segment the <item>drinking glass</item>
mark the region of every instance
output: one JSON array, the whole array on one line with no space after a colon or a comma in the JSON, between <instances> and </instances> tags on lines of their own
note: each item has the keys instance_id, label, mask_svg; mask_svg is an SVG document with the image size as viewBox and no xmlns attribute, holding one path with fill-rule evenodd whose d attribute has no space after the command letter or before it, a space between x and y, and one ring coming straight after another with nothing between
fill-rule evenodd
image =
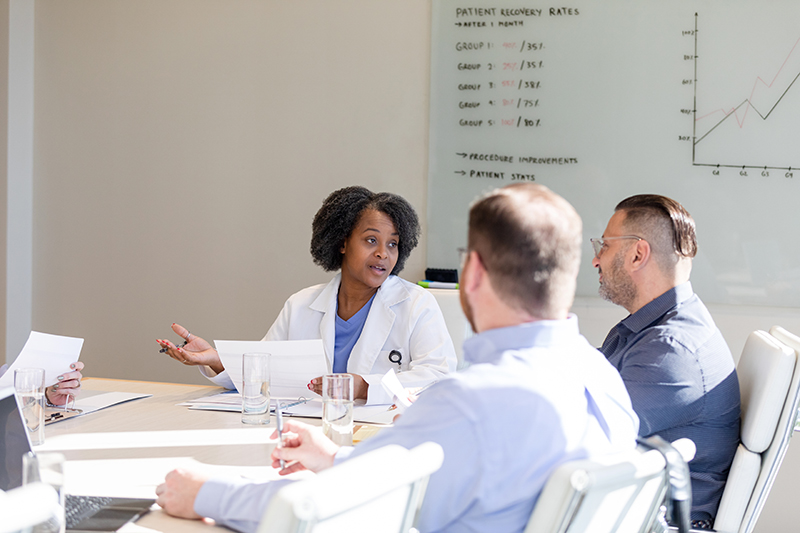
<instances>
[{"instance_id":1,"label":"drinking glass","mask_svg":"<svg viewBox=\"0 0 800 533\"><path fill-rule=\"evenodd\" d=\"M65 533L65 517L64 466L65 458L63 454L57 453L46 453L36 454L29 452L23 456L23 485L37 482L41 482L53 487L58 495L59 505L58 512L47 521L37 525L33 528L32 533Z\"/></svg>"},{"instance_id":2,"label":"drinking glass","mask_svg":"<svg viewBox=\"0 0 800 533\"><path fill-rule=\"evenodd\" d=\"M14 383L15 391L30 438L32 445L40 445L44 443L44 405L43 401L45 388L44 384L45 374L44 368L21 368L14 371Z\"/></svg>"},{"instance_id":3,"label":"drinking glass","mask_svg":"<svg viewBox=\"0 0 800 533\"><path fill-rule=\"evenodd\" d=\"M323 376L323 404L322 427L325 435L335 443L341 446L351 446L353 441L353 376L349 374L332 374Z\"/></svg>"},{"instance_id":4,"label":"drinking glass","mask_svg":"<svg viewBox=\"0 0 800 533\"><path fill-rule=\"evenodd\" d=\"M241 392L242 398L242 422L246 424L259 425L267 425L270 421L270 415L269 411L270 399L269 382L270 378L269 363L269 354L263 353L244 353L243 357L242 376L243 384Z\"/></svg>"}]
</instances>

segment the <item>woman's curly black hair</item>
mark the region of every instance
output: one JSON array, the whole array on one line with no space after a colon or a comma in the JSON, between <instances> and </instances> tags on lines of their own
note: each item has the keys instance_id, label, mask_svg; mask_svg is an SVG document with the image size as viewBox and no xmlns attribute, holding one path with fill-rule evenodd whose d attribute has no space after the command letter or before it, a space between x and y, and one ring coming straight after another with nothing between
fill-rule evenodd
<instances>
[{"instance_id":1,"label":"woman's curly black hair","mask_svg":"<svg viewBox=\"0 0 800 533\"><path fill-rule=\"evenodd\" d=\"M341 268L342 258L341 249L345 241L351 234L365 210L372 209L385 214L391 219L399 235L398 244L398 260L391 274L396 274L403 270L407 258L417 245L420 232L418 217L413 207L401 196L389 193L374 193L364 187L352 186L336 190L327 197L313 219L310 251L315 263L327 271L335 271Z\"/></svg>"}]
</instances>

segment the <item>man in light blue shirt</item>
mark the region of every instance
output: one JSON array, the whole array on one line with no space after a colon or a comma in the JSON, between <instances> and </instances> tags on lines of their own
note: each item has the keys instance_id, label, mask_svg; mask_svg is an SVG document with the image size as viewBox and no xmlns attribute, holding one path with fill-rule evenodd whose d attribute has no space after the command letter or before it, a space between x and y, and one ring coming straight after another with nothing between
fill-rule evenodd
<instances>
[{"instance_id":1,"label":"man in light blue shirt","mask_svg":"<svg viewBox=\"0 0 800 533\"><path fill-rule=\"evenodd\" d=\"M633 448L639 423L619 374L578 332L577 318L567 315L573 300L580 258L581 221L572 206L546 188L535 184L518 184L492 192L475 203L470 212L468 250L462 271L460 289L464 311L477 335L465 343L465 358L472 364L468 369L444 379L427 390L393 426L357 446L339 448L323 436L318 428L289 420L285 429L295 435L283 450L273 450L273 460L295 461L282 474L305 468L316 471L391 443L410 448L426 441L438 442L446 453L442 468L431 476L417 526L421 532L448 531L522 531L549 475L561 462ZM191 473L176 471L158 489L158 503L170 514L191 518L206 516L241 531L254 531L271 496L286 482L256 483L222 479L206 479Z\"/></svg>"}]
</instances>

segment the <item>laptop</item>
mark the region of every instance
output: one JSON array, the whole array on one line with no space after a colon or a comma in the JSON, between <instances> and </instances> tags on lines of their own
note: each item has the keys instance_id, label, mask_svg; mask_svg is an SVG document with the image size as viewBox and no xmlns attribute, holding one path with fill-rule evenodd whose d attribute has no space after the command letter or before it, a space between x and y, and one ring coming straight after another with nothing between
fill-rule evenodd
<instances>
[{"instance_id":1,"label":"laptop","mask_svg":"<svg viewBox=\"0 0 800 533\"><path fill-rule=\"evenodd\" d=\"M114 532L128 522L136 519L147 512L155 501L154 499L140 499L66 495L65 500L66 530L75 533ZM4 433L0 440L0 489L5 491L22 486L23 465L21 460L25 454L32 451L29 438L24 425L22 415L14 394L13 388L0 389L0 428L4 428Z\"/></svg>"}]
</instances>

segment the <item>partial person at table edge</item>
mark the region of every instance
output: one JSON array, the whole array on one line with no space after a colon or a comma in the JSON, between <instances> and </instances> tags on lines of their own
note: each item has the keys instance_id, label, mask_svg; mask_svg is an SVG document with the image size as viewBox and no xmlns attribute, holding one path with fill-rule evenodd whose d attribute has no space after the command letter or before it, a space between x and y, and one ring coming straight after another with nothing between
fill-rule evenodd
<instances>
[{"instance_id":1,"label":"partial person at table edge","mask_svg":"<svg viewBox=\"0 0 800 533\"><path fill-rule=\"evenodd\" d=\"M368 404L392 403L392 399L380 384L381 377L390 369L396 370L400 381L407 387L421 387L439 379L456 368L456 354L441 311L434 297L426 290L397 276L418 241L420 231L418 217L413 207L401 196L387 192L375 193L364 187L352 186L336 190L327 197L313 219L310 250L314 262L329 272L339 271L330 282L306 288L290 296L262 341L322 339L329 368L334 373L350 373L354 375L354 395L356 399L366 399ZM191 333L180 324L172 324L172 330L186 341L185 346L177 346L165 339L156 340L169 356L187 365L199 365L202 373L214 383L231 389L233 385L216 352L206 340ZM322 385L320 376L309 382L309 389L320 395Z\"/></svg>"}]
</instances>

